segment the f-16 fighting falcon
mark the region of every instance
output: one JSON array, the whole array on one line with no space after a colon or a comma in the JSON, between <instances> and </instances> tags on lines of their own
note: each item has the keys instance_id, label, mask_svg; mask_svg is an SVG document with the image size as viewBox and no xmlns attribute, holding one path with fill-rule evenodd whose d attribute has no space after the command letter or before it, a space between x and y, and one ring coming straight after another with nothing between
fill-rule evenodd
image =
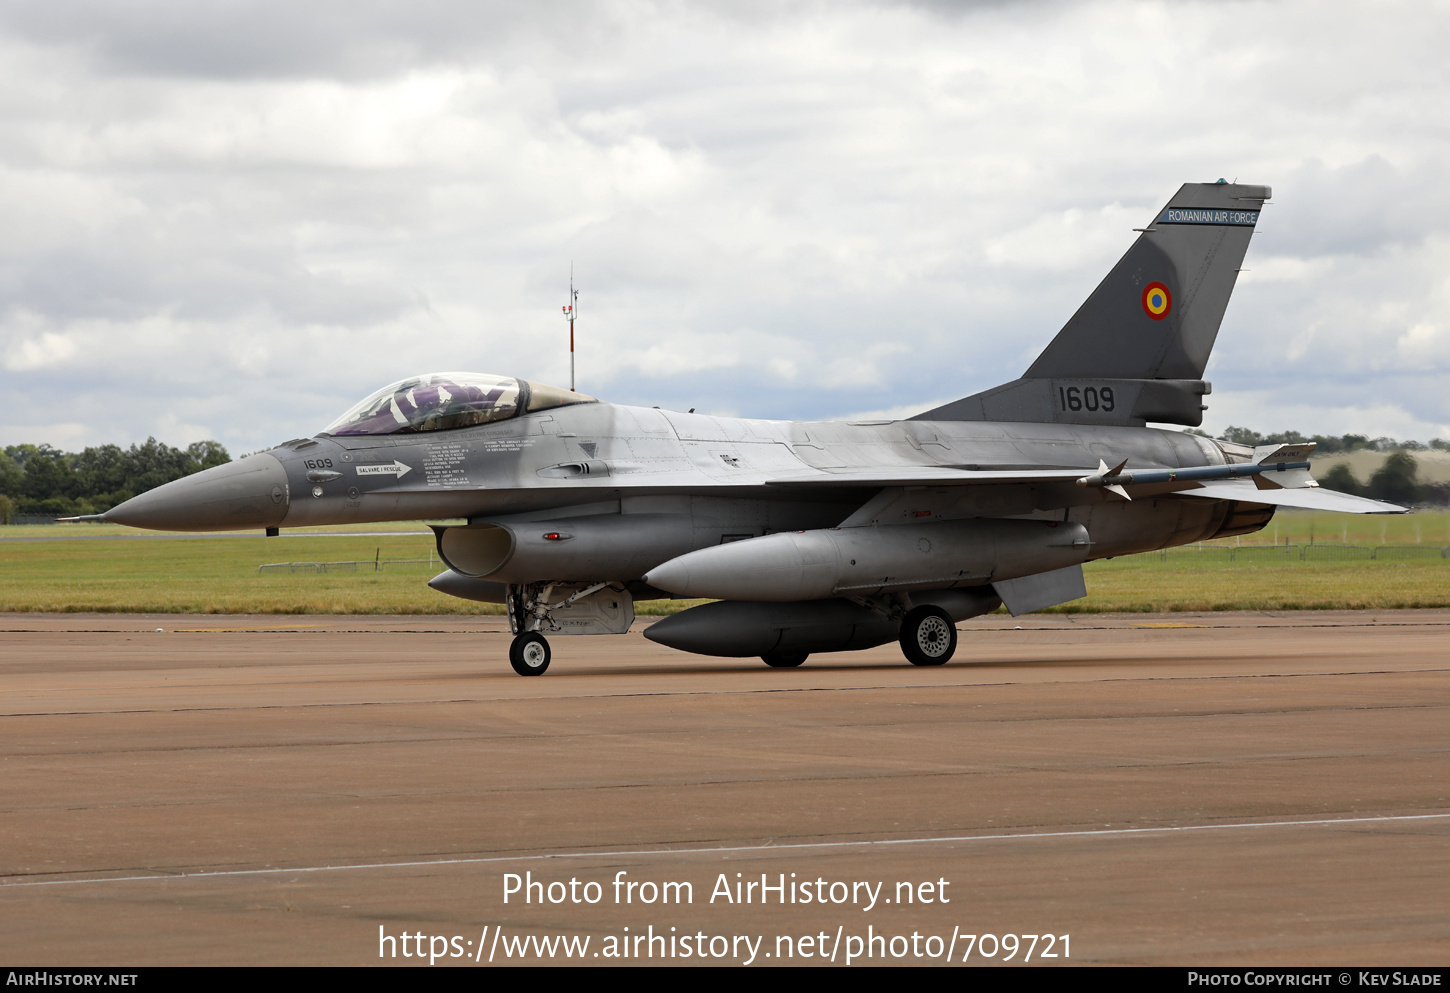
<instances>
[{"instance_id":1,"label":"f-16 fighting falcon","mask_svg":"<svg viewBox=\"0 0 1450 993\"><path fill-rule=\"evenodd\" d=\"M1210 386L1202 376L1269 187L1220 182L1183 185L1029 368L1016 380L898 421L791 422L722 417L619 405L522 379L465 371L413 376L376 391L317 434L166 484L119 505L97 519L162 530L207 531L407 520L467 520L433 528L446 571L429 582L443 594L505 605L513 634L510 662L520 675L541 675L551 663L550 636L625 633L634 618L634 601L675 597L713 600L654 623L644 636L670 647L714 656L759 657L772 667L797 667L812 653L862 649L897 640L912 665L942 665L955 653L958 623L1005 605L1015 616L1086 596L1083 562L1261 530L1280 506L1368 513L1403 513L1403 508L1317 488L1309 472L1310 443L1249 448L1146 423L1199 426Z\"/></svg>"}]
</instances>

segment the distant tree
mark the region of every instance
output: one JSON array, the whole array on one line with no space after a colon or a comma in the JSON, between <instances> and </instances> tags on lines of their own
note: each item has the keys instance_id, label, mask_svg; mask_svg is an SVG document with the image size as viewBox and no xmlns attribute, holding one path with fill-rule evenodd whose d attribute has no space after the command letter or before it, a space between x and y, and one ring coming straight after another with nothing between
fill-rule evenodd
<instances>
[{"instance_id":1,"label":"distant tree","mask_svg":"<svg viewBox=\"0 0 1450 993\"><path fill-rule=\"evenodd\" d=\"M188 456L199 465L200 469L206 469L227 463L231 461L226 449L219 443L213 440L194 442L187 449Z\"/></svg>"},{"instance_id":2,"label":"distant tree","mask_svg":"<svg viewBox=\"0 0 1450 993\"><path fill-rule=\"evenodd\" d=\"M1341 436L1319 435L1307 436L1295 430L1289 430L1265 434L1240 426L1229 426L1222 434L1222 439L1233 443L1256 447L1269 444L1315 443L1319 456L1344 453L1367 449L1384 452L1404 449L1413 451L1424 450L1427 446L1413 440L1401 442L1392 437L1384 436L1371 440L1367 435L1349 433ZM1450 441L1435 439L1427 447L1443 450L1450 450ZM1205 432L1189 428L1189 433L1208 436Z\"/></svg>"},{"instance_id":3,"label":"distant tree","mask_svg":"<svg viewBox=\"0 0 1450 993\"><path fill-rule=\"evenodd\" d=\"M14 512L65 515L103 512L137 494L189 474L231 461L225 447L214 441L197 442L184 449L172 448L149 437L145 443L125 449L113 444L90 447L79 453L65 453L46 445L9 445L0 456L0 494L9 500Z\"/></svg>"},{"instance_id":4,"label":"distant tree","mask_svg":"<svg viewBox=\"0 0 1450 993\"><path fill-rule=\"evenodd\" d=\"M1364 495L1365 487L1360 482L1346 463L1340 463L1333 466L1326 475L1318 480L1322 487L1353 495Z\"/></svg>"},{"instance_id":5,"label":"distant tree","mask_svg":"<svg viewBox=\"0 0 1450 993\"><path fill-rule=\"evenodd\" d=\"M0 452L0 494L9 495L18 495L21 491L23 476L23 469L21 465L12 454L12 448L7 448L4 452Z\"/></svg>"},{"instance_id":6,"label":"distant tree","mask_svg":"<svg viewBox=\"0 0 1450 993\"><path fill-rule=\"evenodd\" d=\"M5 449L5 453L8 458L14 461L15 464L23 468L24 463L29 456L38 450L38 446L27 444L21 444L19 445L9 446Z\"/></svg>"},{"instance_id":7,"label":"distant tree","mask_svg":"<svg viewBox=\"0 0 1450 993\"><path fill-rule=\"evenodd\" d=\"M83 482L84 493L93 497L125 490L128 463L126 451L113 444L88 448L72 457L72 464Z\"/></svg>"},{"instance_id":8,"label":"distant tree","mask_svg":"<svg viewBox=\"0 0 1450 993\"><path fill-rule=\"evenodd\" d=\"M1224 439L1233 443L1245 445L1252 447L1263 443L1263 438L1259 433L1250 429L1236 426L1229 426L1222 435Z\"/></svg>"},{"instance_id":9,"label":"distant tree","mask_svg":"<svg viewBox=\"0 0 1450 993\"><path fill-rule=\"evenodd\" d=\"M1417 479L1417 463L1413 457L1403 452L1393 452L1372 475L1367 486L1367 495L1372 498L1403 505L1419 502L1420 486Z\"/></svg>"},{"instance_id":10,"label":"distant tree","mask_svg":"<svg viewBox=\"0 0 1450 993\"><path fill-rule=\"evenodd\" d=\"M52 500L67 501L73 498L79 482L64 453L47 445L39 445L27 453L23 466L24 476L20 490L28 502Z\"/></svg>"}]
</instances>

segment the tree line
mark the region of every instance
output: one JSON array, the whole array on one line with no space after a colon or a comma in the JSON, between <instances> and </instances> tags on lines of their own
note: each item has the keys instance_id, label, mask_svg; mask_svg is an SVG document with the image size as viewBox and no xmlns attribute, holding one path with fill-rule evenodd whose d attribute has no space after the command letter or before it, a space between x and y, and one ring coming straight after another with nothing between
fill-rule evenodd
<instances>
[{"instance_id":1,"label":"tree line","mask_svg":"<svg viewBox=\"0 0 1450 993\"><path fill-rule=\"evenodd\" d=\"M0 455L0 522L19 514L66 516L101 513L136 495L176 479L232 460L226 449L216 441L200 441L179 450L150 438L144 443L125 449L113 444L90 447L78 453L68 453L46 445L8 445Z\"/></svg>"},{"instance_id":2,"label":"tree line","mask_svg":"<svg viewBox=\"0 0 1450 993\"><path fill-rule=\"evenodd\" d=\"M1426 444L1411 439L1402 441L1388 436L1374 438L1364 435L1350 433L1339 436L1323 435L1306 436L1296 431L1262 434L1247 428L1230 426L1223 433L1222 440L1254 447L1271 444L1284 444L1312 442L1316 443L1315 456L1321 456L1367 450L1378 452L1439 450L1450 451L1450 441L1435 438ZM1204 437L1211 437L1205 432L1194 429L1189 432Z\"/></svg>"},{"instance_id":3,"label":"tree line","mask_svg":"<svg viewBox=\"0 0 1450 993\"><path fill-rule=\"evenodd\" d=\"M1450 441L1435 438L1427 444L1411 440L1402 441L1389 437L1370 438L1359 434L1305 436L1296 431L1262 434L1247 428L1232 426L1225 430L1222 440L1253 447L1272 444L1315 442L1316 447L1311 458L1360 451L1389 452L1385 461L1365 482L1361 482L1347 464L1334 465L1318 482L1325 488L1401 505L1424 504L1450 505L1450 483L1421 482L1418 477L1418 463L1410 452L1431 450L1450 451ZM1208 436L1203 431L1192 431L1202 436Z\"/></svg>"},{"instance_id":4,"label":"tree line","mask_svg":"<svg viewBox=\"0 0 1450 993\"><path fill-rule=\"evenodd\" d=\"M1366 483L1361 483L1347 464L1337 464L1324 476L1317 480L1322 487L1401 505L1410 505L1419 503L1443 505L1450 504L1450 483L1419 482L1417 461L1406 452L1398 451L1390 454L1385 461L1370 477Z\"/></svg>"}]
</instances>

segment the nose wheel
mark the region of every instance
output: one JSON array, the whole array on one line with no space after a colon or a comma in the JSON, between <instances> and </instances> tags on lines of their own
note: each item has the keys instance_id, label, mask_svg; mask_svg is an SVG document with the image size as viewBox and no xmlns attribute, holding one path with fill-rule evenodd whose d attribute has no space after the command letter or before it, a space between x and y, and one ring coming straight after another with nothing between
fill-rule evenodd
<instances>
[{"instance_id":1,"label":"nose wheel","mask_svg":"<svg viewBox=\"0 0 1450 993\"><path fill-rule=\"evenodd\" d=\"M957 632L950 616L942 608L931 605L924 605L909 612L901 624L900 643L908 661L917 666L933 666L945 664L953 655L957 642Z\"/></svg>"},{"instance_id":2,"label":"nose wheel","mask_svg":"<svg viewBox=\"0 0 1450 993\"><path fill-rule=\"evenodd\" d=\"M537 632L527 632L514 637L509 652L510 662L515 672L523 676L541 676L548 668L551 658L551 650L545 638Z\"/></svg>"}]
</instances>

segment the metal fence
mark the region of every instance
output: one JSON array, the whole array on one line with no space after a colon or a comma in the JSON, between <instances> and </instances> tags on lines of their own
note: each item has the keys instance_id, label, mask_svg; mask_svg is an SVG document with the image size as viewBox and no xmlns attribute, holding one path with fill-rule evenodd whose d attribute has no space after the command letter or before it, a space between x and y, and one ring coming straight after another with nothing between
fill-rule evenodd
<instances>
[{"instance_id":1,"label":"metal fence","mask_svg":"<svg viewBox=\"0 0 1450 993\"><path fill-rule=\"evenodd\" d=\"M379 572L390 566L427 564L430 568L441 564L437 558L431 555L427 558L401 559L383 560L379 559L331 562L291 562L263 564L258 566L258 572L285 572L290 574L353 573L368 571Z\"/></svg>"},{"instance_id":2,"label":"metal fence","mask_svg":"<svg viewBox=\"0 0 1450 993\"><path fill-rule=\"evenodd\" d=\"M1423 544L1366 546L1322 544L1292 545L1248 545L1240 546L1193 544L1117 558L1114 562L1143 564L1173 562L1184 565L1241 563L1246 564L1280 564L1298 562L1377 561L1400 561L1450 558L1450 547Z\"/></svg>"}]
</instances>

